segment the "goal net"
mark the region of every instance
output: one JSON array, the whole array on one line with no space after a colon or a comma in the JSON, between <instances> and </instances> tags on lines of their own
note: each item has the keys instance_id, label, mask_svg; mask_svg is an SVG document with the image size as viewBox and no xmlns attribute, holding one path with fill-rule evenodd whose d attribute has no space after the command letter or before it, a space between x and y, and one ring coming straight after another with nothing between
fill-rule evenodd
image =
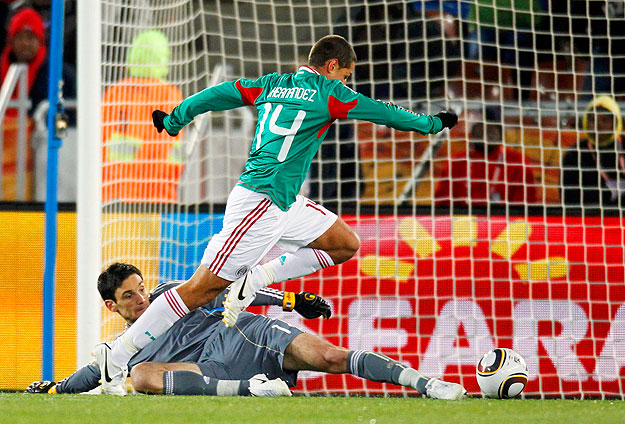
<instances>
[{"instance_id":1,"label":"goal net","mask_svg":"<svg viewBox=\"0 0 625 424\"><path fill-rule=\"evenodd\" d=\"M378 351L420 370L424 374L462 383L472 393L479 393L474 368L482 355L494 347L514 348L527 360L530 376L524 396L625 396L625 286L623 201L625 161L620 104L625 93L623 3L616 1L565 2L492 0L460 1L293 1L103 0L101 4L101 58L101 207L96 211L101 230L101 250L93 253L103 268L120 260L139 266L149 287L168 280L189 278L198 265L207 241L221 228L225 202L243 167L256 125L256 111L251 108L201 115L176 138L156 133L151 124L152 109L170 110L184 98L208 86L241 77L254 78L270 72L290 72L305 61L311 45L324 34L342 34L353 44L359 59L350 85L364 94L432 115L445 108L459 113L459 125L429 138L364 122L340 121L334 124L313 163L302 193L338 213L362 238L357 256L344 264L274 288L320 293L334 305L332 319L311 321L273 307L254 310L284 320L346 348ZM368 382L354 377L301 373L297 390L307 394L322 393L411 394L396 386ZM102 307L101 339L111 338L123 329L122 320Z\"/></svg>"}]
</instances>

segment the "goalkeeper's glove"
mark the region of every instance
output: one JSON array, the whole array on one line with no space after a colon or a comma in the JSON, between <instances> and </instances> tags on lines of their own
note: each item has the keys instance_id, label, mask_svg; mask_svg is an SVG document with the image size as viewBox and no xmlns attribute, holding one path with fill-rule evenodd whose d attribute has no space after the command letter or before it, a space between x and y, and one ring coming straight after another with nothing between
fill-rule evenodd
<instances>
[{"instance_id":1,"label":"goalkeeper's glove","mask_svg":"<svg viewBox=\"0 0 625 424\"><path fill-rule=\"evenodd\" d=\"M291 292L285 292L283 299L283 310L288 311L294 310L307 319L313 319L322 316L326 319L330 318L332 314L330 305L325 299L312 293L306 292L295 293Z\"/></svg>"},{"instance_id":2,"label":"goalkeeper's glove","mask_svg":"<svg viewBox=\"0 0 625 424\"><path fill-rule=\"evenodd\" d=\"M153 110L152 115L153 123L158 132L159 133L160 133L165 129L168 134L173 137L177 135L177 133L173 134L169 132L170 131L166 129L164 125L164 119L169 115L165 112L160 110Z\"/></svg>"},{"instance_id":3,"label":"goalkeeper's glove","mask_svg":"<svg viewBox=\"0 0 625 424\"><path fill-rule=\"evenodd\" d=\"M53 381L35 381L28 386L24 393L37 394L41 393L48 394L56 394L56 383Z\"/></svg>"},{"instance_id":4,"label":"goalkeeper's glove","mask_svg":"<svg viewBox=\"0 0 625 424\"><path fill-rule=\"evenodd\" d=\"M450 129L456 125L458 121L458 116L453 112L444 110L433 116L440 118L439 119L441 120L443 128L448 128Z\"/></svg>"}]
</instances>

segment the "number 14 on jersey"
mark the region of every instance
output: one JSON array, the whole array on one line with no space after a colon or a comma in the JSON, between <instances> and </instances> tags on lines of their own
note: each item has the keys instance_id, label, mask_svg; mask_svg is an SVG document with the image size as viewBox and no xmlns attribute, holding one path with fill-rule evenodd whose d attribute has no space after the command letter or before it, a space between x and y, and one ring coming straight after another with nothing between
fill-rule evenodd
<instances>
[{"instance_id":1,"label":"number 14 on jersey","mask_svg":"<svg viewBox=\"0 0 625 424\"><path fill-rule=\"evenodd\" d=\"M273 105L270 103L264 103L264 112L259 124L258 134L257 132L255 150L259 150L262 144L263 134L267 131L276 135L284 136L284 141L276 159L280 162L284 162L291 147L293 141L306 115L306 111L299 110L293 122L289 128L277 125L277 121L283 108L283 105L277 105L272 113ZM269 118L268 128L266 130L265 127ZM273 139L269 133L267 139Z\"/></svg>"}]
</instances>

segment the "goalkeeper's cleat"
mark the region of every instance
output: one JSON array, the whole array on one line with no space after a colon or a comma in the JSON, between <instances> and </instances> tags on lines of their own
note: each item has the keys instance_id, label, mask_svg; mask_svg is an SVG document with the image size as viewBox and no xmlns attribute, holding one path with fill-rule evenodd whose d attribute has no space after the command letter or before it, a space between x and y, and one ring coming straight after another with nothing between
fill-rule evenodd
<instances>
[{"instance_id":1,"label":"goalkeeper's cleat","mask_svg":"<svg viewBox=\"0 0 625 424\"><path fill-rule=\"evenodd\" d=\"M426 389L426 396L433 399L456 400L463 398L466 394L466 391L462 385L432 378L428 382L425 387Z\"/></svg>"},{"instance_id":2,"label":"goalkeeper's cleat","mask_svg":"<svg viewBox=\"0 0 625 424\"><path fill-rule=\"evenodd\" d=\"M290 397L292 394L286 382L278 378L269 380L265 374L258 374L249 379L250 383L249 390L252 396L265 397L276 397L285 396Z\"/></svg>"},{"instance_id":3,"label":"goalkeeper's cleat","mask_svg":"<svg viewBox=\"0 0 625 424\"><path fill-rule=\"evenodd\" d=\"M223 304L224 308L223 315L223 321L227 327L232 327L236 324L239 314L244 310L252 303L256 296L254 289L248 281L248 279L252 278L250 271L248 273L231 284L229 293Z\"/></svg>"},{"instance_id":4,"label":"goalkeeper's cleat","mask_svg":"<svg viewBox=\"0 0 625 424\"><path fill-rule=\"evenodd\" d=\"M127 378L128 371L126 366L122 367L114 363L111 357L111 347L106 343L102 343L97 345L92 353L101 372L102 393L121 396L125 396L127 394L127 390L125 386Z\"/></svg>"}]
</instances>

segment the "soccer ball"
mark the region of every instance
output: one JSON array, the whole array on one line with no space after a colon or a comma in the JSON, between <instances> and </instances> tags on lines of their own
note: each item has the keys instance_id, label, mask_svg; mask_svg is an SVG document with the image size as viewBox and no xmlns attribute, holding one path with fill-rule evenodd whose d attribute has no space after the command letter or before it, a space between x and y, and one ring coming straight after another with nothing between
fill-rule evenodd
<instances>
[{"instance_id":1,"label":"soccer ball","mask_svg":"<svg viewBox=\"0 0 625 424\"><path fill-rule=\"evenodd\" d=\"M486 353L478 363L476 371L477 381L482 391L487 397L504 399L518 396L524 389L528 380L528 371L527 366L523 358L516 351L506 348L497 348Z\"/></svg>"}]
</instances>

